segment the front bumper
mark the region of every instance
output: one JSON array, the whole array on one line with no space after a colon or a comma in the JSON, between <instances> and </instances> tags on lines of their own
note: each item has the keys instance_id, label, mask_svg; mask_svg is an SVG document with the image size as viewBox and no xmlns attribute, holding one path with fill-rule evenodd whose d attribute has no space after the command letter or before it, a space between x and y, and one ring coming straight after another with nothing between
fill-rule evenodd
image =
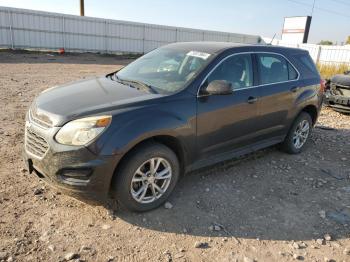
<instances>
[{"instance_id":1,"label":"front bumper","mask_svg":"<svg viewBox=\"0 0 350 262\"><path fill-rule=\"evenodd\" d=\"M118 155L110 156L103 156L95 154L85 147L67 146L59 144L54 140L54 136L57 132L59 128L55 127L51 128L44 128L26 120L25 144L23 154L26 163L30 172L36 175L64 193L72 196L86 202L100 204L107 199L114 170L118 161ZM44 154L37 153L37 150L34 151L27 145L33 142L29 140L28 134L28 130L47 143L48 147Z\"/></svg>"},{"instance_id":2,"label":"front bumper","mask_svg":"<svg viewBox=\"0 0 350 262\"><path fill-rule=\"evenodd\" d=\"M331 107L335 110L340 112L349 113L350 113L350 97L345 96L337 95L332 94L328 89L325 93L324 97L324 101L325 105Z\"/></svg>"}]
</instances>

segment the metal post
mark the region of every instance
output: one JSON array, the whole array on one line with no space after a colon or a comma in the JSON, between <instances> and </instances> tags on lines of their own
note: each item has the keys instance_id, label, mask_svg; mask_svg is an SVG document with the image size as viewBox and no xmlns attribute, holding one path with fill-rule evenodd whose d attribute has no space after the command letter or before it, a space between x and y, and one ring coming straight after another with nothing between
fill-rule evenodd
<instances>
[{"instance_id":1,"label":"metal post","mask_svg":"<svg viewBox=\"0 0 350 262\"><path fill-rule=\"evenodd\" d=\"M10 36L11 48L14 49L14 35L13 30L12 26L13 28L12 14L9 10L8 12L8 16L9 26Z\"/></svg>"},{"instance_id":2,"label":"metal post","mask_svg":"<svg viewBox=\"0 0 350 262\"><path fill-rule=\"evenodd\" d=\"M80 16L84 16L84 0L80 0Z\"/></svg>"},{"instance_id":3,"label":"metal post","mask_svg":"<svg viewBox=\"0 0 350 262\"><path fill-rule=\"evenodd\" d=\"M62 16L62 46L65 50L66 47L65 34L65 18L66 17Z\"/></svg>"},{"instance_id":4,"label":"metal post","mask_svg":"<svg viewBox=\"0 0 350 262\"><path fill-rule=\"evenodd\" d=\"M106 19L105 22L105 30L104 34L105 42L105 50L107 54L108 52L108 24Z\"/></svg>"},{"instance_id":5,"label":"metal post","mask_svg":"<svg viewBox=\"0 0 350 262\"><path fill-rule=\"evenodd\" d=\"M178 30L176 27L175 32L175 42L178 42Z\"/></svg>"},{"instance_id":6,"label":"metal post","mask_svg":"<svg viewBox=\"0 0 350 262\"><path fill-rule=\"evenodd\" d=\"M322 48L319 44L317 52L316 61L315 61L317 65L320 61L320 58L322 50Z\"/></svg>"},{"instance_id":7,"label":"metal post","mask_svg":"<svg viewBox=\"0 0 350 262\"><path fill-rule=\"evenodd\" d=\"M143 50L143 55L145 52L145 25L143 25L143 48L142 46Z\"/></svg>"}]
</instances>

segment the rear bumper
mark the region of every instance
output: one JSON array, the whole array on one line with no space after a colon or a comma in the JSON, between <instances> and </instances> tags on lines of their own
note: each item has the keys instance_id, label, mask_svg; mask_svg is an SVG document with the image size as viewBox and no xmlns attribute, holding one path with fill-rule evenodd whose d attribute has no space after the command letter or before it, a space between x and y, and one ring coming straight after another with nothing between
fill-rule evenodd
<instances>
[{"instance_id":1,"label":"rear bumper","mask_svg":"<svg viewBox=\"0 0 350 262\"><path fill-rule=\"evenodd\" d=\"M350 113L350 97L343 96L337 95L333 95L330 91L326 91L325 95L324 96L324 101L325 105L331 107L335 110L340 112L349 113Z\"/></svg>"},{"instance_id":2,"label":"rear bumper","mask_svg":"<svg viewBox=\"0 0 350 262\"><path fill-rule=\"evenodd\" d=\"M108 197L111 181L118 160L118 155L108 156L101 156L93 153L85 147L64 146L59 144L53 140L51 131L43 129L34 125L30 125L31 130L42 137L48 142L49 146L48 150L44 155L39 157L31 152L25 145L23 152L24 159L30 173L34 173L50 185L67 194L85 202L93 204L102 204Z\"/></svg>"}]
</instances>

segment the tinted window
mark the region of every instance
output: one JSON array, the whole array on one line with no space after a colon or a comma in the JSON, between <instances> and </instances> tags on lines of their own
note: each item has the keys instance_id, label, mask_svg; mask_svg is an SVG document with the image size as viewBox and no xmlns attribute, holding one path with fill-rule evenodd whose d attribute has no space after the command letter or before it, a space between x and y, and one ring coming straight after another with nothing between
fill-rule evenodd
<instances>
[{"instance_id":1,"label":"tinted window","mask_svg":"<svg viewBox=\"0 0 350 262\"><path fill-rule=\"evenodd\" d=\"M266 84L279 82L288 81L289 77L288 66L286 59L285 60L282 56L271 54L259 54L257 55L258 59L258 64L260 76L260 80L261 84Z\"/></svg>"},{"instance_id":2,"label":"tinted window","mask_svg":"<svg viewBox=\"0 0 350 262\"><path fill-rule=\"evenodd\" d=\"M318 71L315 65L315 64L311 58L308 54L300 54L295 56L297 57L297 58L303 65L307 70L314 74L317 74L318 76Z\"/></svg>"},{"instance_id":3,"label":"tinted window","mask_svg":"<svg viewBox=\"0 0 350 262\"><path fill-rule=\"evenodd\" d=\"M289 63L288 64L288 68L289 80L294 80L298 78L298 74L294 67Z\"/></svg>"},{"instance_id":4,"label":"tinted window","mask_svg":"<svg viewBox=\"0 0 350 262\"><path fill-rule=\"evenodd\" d=\"M225 80L231 83L233 88L236 89L253 86L253 75L251 55L247 54L243 54L241 55L235 55L228 58L221 63L209 76L207 80L207 84L215 80Z\"/></svg>"}]
</instances>

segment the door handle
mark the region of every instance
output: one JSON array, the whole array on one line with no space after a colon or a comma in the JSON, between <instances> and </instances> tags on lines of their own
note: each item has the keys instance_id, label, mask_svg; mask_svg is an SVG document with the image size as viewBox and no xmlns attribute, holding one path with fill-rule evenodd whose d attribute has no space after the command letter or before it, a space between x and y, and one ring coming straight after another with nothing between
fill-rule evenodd
<instances>
[{"instance_id":1,"label":"door handle","mask_svg":"<svg viewBox=\"0 0 350 262\"><path fill-rule=\"evenodd\" d=\"M257 102L258 99L255 97L250 96L247 101L249 104L253 104L253 103Z\"/></svg>"},{"instance_id":2,"label":"door handle","mask_svg":"<svg viewBox=\"0 0 350 262\"><path fill-rule=\"evenodd\" d=\"M301 88L298 86L294 86L296 87L293 87L289 90L292 92L296 92Z\"/></svg>"}]
</instances>

